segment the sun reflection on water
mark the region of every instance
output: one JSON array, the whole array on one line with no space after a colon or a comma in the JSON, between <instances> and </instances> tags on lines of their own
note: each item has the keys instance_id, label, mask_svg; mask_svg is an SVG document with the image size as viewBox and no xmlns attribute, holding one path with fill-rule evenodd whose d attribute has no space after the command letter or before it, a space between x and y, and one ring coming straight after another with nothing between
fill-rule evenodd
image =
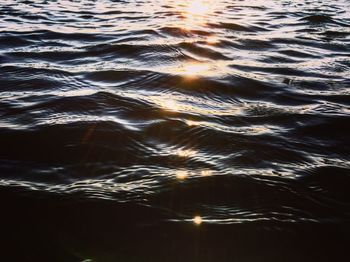
<instances>
[{"instance_id":1,"label":"sun reflection on water","mask_svg":"<svg viewBox=\"0 0 350 262\"><path fill-rule=\"evenodd\" d=\"M201 124L199 122L190 120L186 120L185 123L189 126L198 126Z\"/></svg>"},{"instance_id":2,"label":"sun reflection on water","mask_svg":"<svg viewBox=\"0 0 350 262\"><path fill-rule=\"evenodd\" d=\"M212 0L187 0L184 4L184 8L181 13L184 18L182 26L182 28L187 29L193 29L193 27L197 26L204 25L208 22L207 20L209 16L213 13L215 4L216 1Z\"/></svg>"},{"instance_id":3,"label":"sun reflection on water","mask_svg":"<svg viewBox=\"0 0 350 262\"><path fill-rule=\"evenodd\" d=\"M171 99L164 99L166 100L161 100L160 103L161 107L166 110L173 111L175 112L179 110L180 108L179 104L175 101L177 100Z\"/></svg>"},{"instance_id":4,"label":"sun reflection on water","mask_svg":"<svg viewBox=\"0 0 350 262\"><path fill-rule=\"evenodd\" d=\"M193 76L201 75L205 75L209 74L210 69L210 65L207 63L186 63L188 64L184 64L178 68L178 73L182 74L180 75L190 76L195 77Z\"/></svg>"},{"instance_id":5,"label":"sun reflection on water","mask_svg":"<svg viewBox=\"0 0 350 262\"><path fill-rule=\"evenodd\" d=\"M204 177L211 176L212 175L212 171L210 170L202 170L200 174L202 174L200 175Z\"/></svg>"},{"instance_id":6,"label":"sun reflection on water","mask_svg":"<svg viewBox=\"0 0 350 262\"><path fill-rule=\"evenodd\" d=\"M195 1L190 1L190 2L187 7L186 10L187 13L193 15L204 15L209 12L210 6L208 3L208 1L198 0L193 0Z\"/></svg>"},{"instance_id":7,"label":"sun reflection on water","mask_svg":"<svg viewBox=\"0 0 350 262\"><path fill-rule=\"evenodd\" d=\"M176 178L179 180L183 180L187 179L189 175L188 171L182 170L177 170L175 173Z\"/></svg>"},{"instance_id":8,"label":"sun reflection on water","mask_svg":"<svg viewBox=\"0 0 350 262\"><path fill-rule=\"evenodd\" d=\"M184 149L180 149L176 151L176 154L181 157L191 157L196 155L197 151L189 149L185 150Z\"/></svg>"},{"instance_id":9,"label":"sun reflection on water","mask_svg":"<svg viewBox=\"0 0 350 262\"><path fill-rule=\"evenodd\" d=\"M198 215L193 218L193 223L196 225L201 225L203 221L202 220L201 216L198 216Z\"/></svg>"},{"instance_id":10,"label":"sun reflection on water","mask_svg":"<svg viewBox=\"0 0 350 262\"><path fill-rule=\"evenodd\" d=\"M215 44L219 43L220 42L218 37L217 37L213 35L211 36L209 36L206 40L207 43L212 45Z\"/></svg>"}]
</instances>

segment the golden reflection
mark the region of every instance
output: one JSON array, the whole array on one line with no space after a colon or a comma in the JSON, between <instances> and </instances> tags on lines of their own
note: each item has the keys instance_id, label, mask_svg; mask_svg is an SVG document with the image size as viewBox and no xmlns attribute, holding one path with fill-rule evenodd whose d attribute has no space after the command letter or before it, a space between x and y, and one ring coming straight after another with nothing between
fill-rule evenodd
<instances>
[{"instance_id":1,"label":"golden reflection","mask_svg":"<svg viewBox=\"0 0 350 262\"><path fill-rule=\"evenodd\" d=\"M201 176L208 177L206 176L211 176L212 175L212 171L210 170L202 170L201 172Z\"/></svg>"},{"instance_id":2,"label":"golden reflection","mask_svg":"<svg viewBox=\"0 0 350 262\"><path fill-rule=\"evenodd\" d=\"M262 126L256 126L257 127L253 127L251 130L252 133L260 134L262 133L266 133L270 131L271 130L266 127Z\"/></svg>"},{"instance_id":3,"label":"golden reflection","mask_svg":"<svg viewBox=\"0 0 350 262\"><path fill-rule=\"evenodd\" d=\"M215 44L219 42L219 41L218 37L214 36L209 36L206 40L207 43L210 44Z\"/></svg>"},{"instance_id":4,"label":"golden reflection","mask_svg":"<svg viewBox=\"0 0 350 262\"><path fill-rule=\"evenodd\" d=\"M226 68L226 64L225 64L221 61L216 61L215 64L211 62L212 63L204 62L185 62L178 64L173 65L166 67L159 68L159 70L167 73L180 75L188 79L191 79L203 76L213 76L218 74L226 73L227 69Z\"/></svg>"},{"instance_id":5,"label":"golden reflection","mask_svg":"<svg viewBox=\"0 0 350 262\"><path fill-rule=\"evenodd\" d=\"M182 180L186 180L184 179L188 178L188 171L182 170L177 170L175 174L177 179Z\"/></svg>"},{"instance_id":6,"label":"golden reflection","mask_svg":"<svg viewBox=\"0 0 350 262\"><path fill-rule=\"evenodd\" d=\"M186 11L188 14L197 15L204 15L209 12L210 6L208 2L209 1L197 0L193 0L192 2L191 0L186 9Z\"/></svg>"},{"instance_id":7,"label":"golden reflection","mask_svg":"<svg viewBox=\"0 0 350 262\"><path fill-rule=\"evenodd\" d=\"M193 219L193 223L197 225L203 224L202 223L202 218L199 216L195 216Z\"/></svg>"},{"instance_id":8,"label":"golden reflection","mask_svg":"<svg viewBox=\"0 0 350 262\"><path fill-rule=\"evenodd\" d=\"M160 96L152 95L148 95L147 97L133 96L130 97L139 97L148 101L155 104L163 110L169 112L183 112L196 114L207 115L237 115L241 113L241 106L230 103L226 103L223 102L219 104L215 101L208 99L198 97L184 96L173 93ZM189 126L197 126L202 125L207 126L211 126L215 127L215 124L208 122L199 121L185 120L185 123Z\"/></svg>"},{"instance_id":9,"label":"golden reflection","mask_svg":"<svg viewBox=\"0 0 350 262\"><path fill-rule=\"evenodd\" d=\"M180 107L176 101L172 99L166 99L161 101L161 107L167 110L172 111L178 111Z\"/></svg>"},{"instance_id":10,"label":"golden reflection","mask_svg":"<svg viewBox=\"0 0 350 262\"><path fill-rule=\"evenodd\" d=\"M197 62L193 63L189 63L181 65L177 70L177 71L179 74L192 77L200 75L209 75L210 69L211 69L209 64L207 63L200 63Z\"/></svg>"},{"instance_id":11,"label":"golden reflection","mask_svg":"<svg viewBox=\"0 0 350 262\"><path fill-rule=\"evenodd\" d=\"M196 79L200 77L209 77L213 76L215 77L222 76L230 74L230 70L229 66L231 61L227 61L221 60L210 61L206 60L207 61L184 61L180 63L173 64L166 66L158 67L157 70L165 73L172 74L176 74L188 79L189 80ZM194 57L199 60L204 58L198 57Z\"/></svg>"},{"instance_id":12,"label":"golden reflection","mask_svg":"<svg viewBox=\"0 0 350 262\"><path fill-rule=\"evenodd\" d=\"M187 120L185 121L188 126L198 126L201 124L199 122L190 120Z\"/></svg>"},{"instance_id":13,"label":"golden reflection","mask_svg":"<svg viewBox=\"0 0 350 262\"><path fill-rule=\"evenodd\" d=\"M185 4L185 6L182 12L183 17L185 18L182 25L181 26L190 30L192 30L195 26L204 25L208 22L207 20L209 19L209 15L213 13L215 4L216 1L212 0L186 0L184 6Z\"/></svg>"},{"instance_id":14,"label":"golden reflection","mask_svg":"<svg viewBox=\"0 0 350 262\"><path fill-rule=\"evenodd\" d=\"M189 149L186 150L180 149L176 151L176 154L181 157L191 157L195 155L196 155L197 151Z\"/></svg>"}]
</instances>

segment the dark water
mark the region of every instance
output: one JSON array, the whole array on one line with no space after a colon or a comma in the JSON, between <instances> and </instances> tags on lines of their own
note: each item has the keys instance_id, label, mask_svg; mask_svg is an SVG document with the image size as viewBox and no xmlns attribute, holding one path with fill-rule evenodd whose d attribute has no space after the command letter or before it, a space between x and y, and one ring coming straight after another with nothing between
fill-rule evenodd
<instances>
[{"instance_id":1,"label":"dark water","mask_svg":"<svg viewBox=\"0 0 350 262\"><path fill-rule=\"evenodd\" d=\"M81 1L19 1L1 0L0 5L0 162L1 236L0 258L4 261L224 261L250 262L255 261L347 261L350 237L350 1L313 0L173 1L169 0Z\"/></svg>"}]
</instances>

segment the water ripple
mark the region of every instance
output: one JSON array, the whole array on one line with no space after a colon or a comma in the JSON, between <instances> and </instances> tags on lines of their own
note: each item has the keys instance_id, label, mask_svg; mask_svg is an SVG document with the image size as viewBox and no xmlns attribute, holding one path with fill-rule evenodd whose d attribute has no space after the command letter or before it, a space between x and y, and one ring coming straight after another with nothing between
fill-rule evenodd
<instances>
[{"instance_id":1,"label":"water ripple","mask_svg":"<svg viewBox=\"0 0 350 262\"><path fill-rule=\"evenodd\" d=\"M201 236L198 241L209 250L195 257L184 247L184 256L193 260L176 257L175 261L233 261L230 247L221 260L215 256L218 247L209 239L220 239L225 230L237 235L246 230L252 238L256 228L271 234L301 231L320 226L343 225L349 222L349 149L350 10L347 0L332 1L228 1L224 0L164 1L151 0L139 1L0 1L0 193L26 210L22 200L39 213L36 200L72 206L72 210L83 203L82 213L87 215L90 206L130 227L135 225L148 233L155 227L180 239L180 232L186 235L202 228L213 238ZM153 253L145 248L144 253L155 261L165 261ZM146 240L132 233L140 246L150 247ZM55 211L48 207L49 217L64 228L54 217ZM248 247L233 240L220 244L235 243L244 251ZM140 261L128 253L122 261ZM92 257L73 253L83 262ZM116 233L112 220L105 218L112 231ZM94 250L95 254L107 254L112 251ZM112 212L120 209L120 219ZM97 218L98 224L104 225L103 218ZM94 203L106 205L106 211ZM99 234L91 229L92 235L98 238ZM76 225L77 213L71 222ZM116 261L107 258L96 261ZM94 223L87 221L86 228ZM294 261L301 261L297 254Z\"/></svg>"}]
</instances>

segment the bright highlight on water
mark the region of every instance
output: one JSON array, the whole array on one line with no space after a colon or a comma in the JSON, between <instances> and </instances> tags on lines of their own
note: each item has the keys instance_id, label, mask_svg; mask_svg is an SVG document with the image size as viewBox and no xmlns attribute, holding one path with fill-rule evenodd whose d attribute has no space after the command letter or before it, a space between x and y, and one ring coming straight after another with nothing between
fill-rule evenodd
<instances>
[{"instance_id":1,"label":"bright highlight on water","mask_svg":"<svg viewBox=\"0 0 350 262\"><path fill-rule=\"evenodd\" d=\"M311 262L348 261L347 247L350 242L350 146L349 125L350 99L350 4L348 0L108 0L55 1L22 0L0 0L0 168L1 230L0 261L129 262L263 262Z\"/></svg>"}]
</instances>

